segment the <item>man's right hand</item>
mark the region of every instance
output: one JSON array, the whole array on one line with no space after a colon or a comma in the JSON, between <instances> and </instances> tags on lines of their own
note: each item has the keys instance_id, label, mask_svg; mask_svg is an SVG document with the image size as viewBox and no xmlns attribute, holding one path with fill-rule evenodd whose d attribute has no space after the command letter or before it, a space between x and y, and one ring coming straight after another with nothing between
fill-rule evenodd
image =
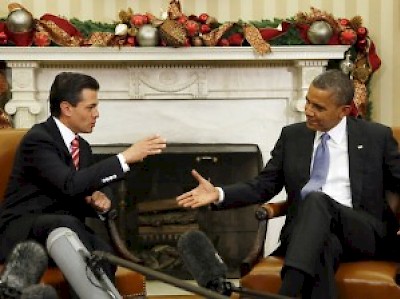
<instances>
[{"instance_id":1,"label":"man's right hand","mask_svg":"<svg viewBox=\"0 0 400 299\"><path fill-rule=\"evenodd\" d=\"M138 162L143 161L143 159L150 155L160 154L165 147L166 149L166 140L158 135L154 135L141 140L136 143L132 145L122 153L122 154L125 159L126 163L130 164Z\"/></svg>"},{"instance_id":2,"label":"man's right hand","mask_svg":"<svg viewBox=\"0 0 400 299\"><path fill-rule=\"evenodd\" d=\"M213 186L210 182L200 175L196 170L192 170L192 174L194 178L198 181L199 185L195 188L190 191L183 194L177 197L177 202L179 206L194 208L196 208L207 205L213 203L217 203L219 199L219 193L217 188Z\"/></svg>"}]
</instances>

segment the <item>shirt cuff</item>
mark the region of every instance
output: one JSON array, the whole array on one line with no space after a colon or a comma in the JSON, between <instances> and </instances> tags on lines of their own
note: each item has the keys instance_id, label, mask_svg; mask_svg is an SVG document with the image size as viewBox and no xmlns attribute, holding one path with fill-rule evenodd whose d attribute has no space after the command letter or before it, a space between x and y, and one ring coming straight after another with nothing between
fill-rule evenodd
<instances>
[{"instance_id":1,"label":"shirt cuff","mask_svg":"<svg viewBox=\"0 0 400 299\"><path fill-rule=\"evenodd\" d=\"M217 205L222 203L224 199L224 192L222 188L220 187L216 187L219 193L219 197L217 202L215 204Z\"/></svg>"},{"instance_id":2,"label":"shirt cuff","mask_svg":"<svg viewBox=\"0 0 400 299\"><path fill-rule=\"evenodd\" d=\"M130 172L130 168L128 164L127 164L125 159L123 155L121 154L123 153L119 153L117 156L119 160L121 167L124 173L128 172L129 170Z\"/></svg>"}]
</instances>

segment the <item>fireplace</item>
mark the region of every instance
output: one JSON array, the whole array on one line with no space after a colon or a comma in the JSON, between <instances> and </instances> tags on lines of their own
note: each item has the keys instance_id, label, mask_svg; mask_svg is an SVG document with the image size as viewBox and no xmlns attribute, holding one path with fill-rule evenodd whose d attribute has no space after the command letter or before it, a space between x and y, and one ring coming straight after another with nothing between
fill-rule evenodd
<instances>
[{"instance_id":1,"label":"fireplace","mask_svg":"<svg viewBox=\"0 0 400 299\"><path fill-rule=\"evenodd\" d=\"M147 157L142 163L133 165L131 170L124 181L114 186L114 190L117 194L120 217L120 230L126 241L129 248L139 254L150 267L176 275L185 277L184 269L176 248L177 241L182 233L191 230L201 230L205 232L225 261L229 270L228 275L233 278L237 277L240 263L249 251L257 230L257 222L254 216L255 205L242 208L223 211L213 211L207 207L195 210L182 208L177 206L175 197L195 187L197 183L190 173L191 169L195 169L217 186L233 183L252 178L262 169L262 158L258 146L253 144L168 144L167 149L160 155ZM120 152L125 146L112 144L93 147L96 158L100 160L112 154Z\"/></svg>"}]
</instances>

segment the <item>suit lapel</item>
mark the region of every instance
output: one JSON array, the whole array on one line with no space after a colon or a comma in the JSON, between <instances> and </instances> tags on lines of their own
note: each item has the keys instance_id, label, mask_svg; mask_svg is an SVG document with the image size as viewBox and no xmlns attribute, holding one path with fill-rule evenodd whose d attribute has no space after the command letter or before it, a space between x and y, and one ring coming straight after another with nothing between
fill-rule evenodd
<instances>
[{"instance_id":1,"label":"suit lapel","mask_svg":"<svg viewBox=\"0 0 400 299\"><path fill-rule=\"evenodd\" d=\"M91 152L90 147L88 144L83 138L79 137L80 145L80 161L79 165L80 169L88 167L91 163Z\"/></svg>"},{"instance_id":2,"label":"suit lapel","mask_svg":"<svg viewBox=\"0 0 400 299\"><path fill-rule=\"evenodd\" d=\"M357 120L350 117L347 118L348 142L349 168L349 174L353 205L354 207L358 207L360 203L361 199L362 184L363 170L365 151L367 150L362 128L358 124Z\"/></svg>"},{"instance_id":3,"label":"suit lapel","mask_svg":"<svg viewBox=\"0 0 400 299\"><path fill-rule=\"evenodd\" d=\"M302 187L309 181L310 175L310 171L313 148L315 136L315 131L310 130L305 125L304 129L305 131L301 140L296 140L297 145L295 147L298 157L299 164L298 165L298 172L300 175L300 186ZM302 144L298 144L299 141Z\"/></svg>"},{"instance_id":4,"label":"suit lapel","mask_svg":"<svg viewBox=\"0 0 400 299\"><path fill-rule=\"evenodd\" d=\"M46 126L50 134L53 138L56 144L60 150L65 156L68 162L69 166L75 168L73 164L72 158L68 148L66 146L63 138L62 137L61 133L52 117L49 117L46 122Z\"/></svg>"}]
</instances>

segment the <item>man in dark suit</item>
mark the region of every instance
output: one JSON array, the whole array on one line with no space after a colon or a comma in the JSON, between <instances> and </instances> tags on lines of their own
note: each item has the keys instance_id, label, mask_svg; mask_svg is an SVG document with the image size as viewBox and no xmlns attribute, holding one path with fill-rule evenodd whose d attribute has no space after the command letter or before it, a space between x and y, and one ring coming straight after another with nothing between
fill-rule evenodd
<instances>
[{"instance_id":1,"label":"man in dark suit","mask_svg":"<svg viewBox=\"0 0 400 299\"><path fill-rule=\"evenodd\" d=\"M45 246L49 233L59 227L67 227L74 231L89 251L96 250L112 251L110 246L98 237L84 224L85 217L103 217L112 207L111 195L103 187L124 177L124 173L130 170L129 164L141 161L149 155L159 154L166 145L165 140L157 135L149 137L134 144L121 153L94 164L90 146L78 133L91 133L99 116L98 107L98 95L99 83L92 77L84 74L64 72L57 75L52 85L49 98L51 115L45 122L34 125L25 135L17 152L12 172L0 212L0 259L4 260L17 243L30 238L36 240ZM116 267L106 264L105 269L109 277L113 278Z\"/></svg>"},{"instance_id":2,"label":"man in dark suit","mask_svg":"<svg viewBox=\"0 0 400 299\"><path fill-rule=\"evenodd\" d=\"M178 197L178 205L194 208L213 203L218 208L229 208L268 201L285 188L290 205L285 223L280 236L281 244L277 252L285 256L280 294L294 297L300 295L304 298L337 298L334 274L340 261L347 259L351 260L377 257L385 243L388 236L395 236L398 227L385 199L385 188L400 191L400 158L397 145L390 128L374 123L349 117L354 91L352 81L338 70L331 70L323 73L314 79L307 93L305 110L306 122L286 126L282 131L280 137L271 153L271 158L258 176L250 181L219 188L215 187L193 170L192 174L199 182L198 187Z\"/></svg>"}]
</instances>

